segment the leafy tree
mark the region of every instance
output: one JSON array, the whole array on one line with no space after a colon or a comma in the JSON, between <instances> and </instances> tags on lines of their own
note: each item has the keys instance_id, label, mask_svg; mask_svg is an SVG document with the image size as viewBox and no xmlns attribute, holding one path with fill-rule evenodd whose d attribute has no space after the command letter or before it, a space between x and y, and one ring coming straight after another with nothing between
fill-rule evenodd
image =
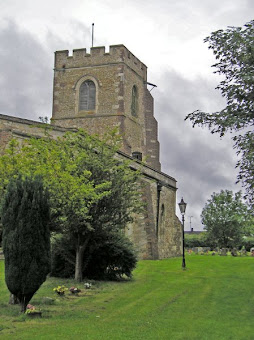
<instances>
[{"instance_id":1,"label":"leafy tree","mask_svg":"<svg viewBox=\"0 0 254 340\"><path fill-rule=\"evenodd\" d=\"M245 248L247 250L245 251L250 251L250 249L254 247L254 237L252 236L247 236L249 237L244 237L243 241L241 242L241 246Z\"/></svg>"},{"instance_id":2,"label":"leafy tree","mask_svg":"<svg viewBox=\"0 0 254 340\"><path fill-rule=\"evenodd\" d=\"M2 214L3 232L3 250L5 258L5 278L7 286L10 292L17 297L21 305L22 311L25 311L27 305L34 294L45 280L50 270L50 240L49 223L50 217L49 208L48 193L44 190L42 180L38 177L34 179L30 178L22 179L20 175L17 179L11 180L7 188L6 194L3 200Z\"/></svg>"},{"instance_id":3,"label":"leafy tree","mask_svg":"<svg viewBox=\"0 0 254 340\"><path fill-rule=\"evenodd\" d=\"M194 234L189 234L185 233L185 246L186 248L203 247L210 247L210 245L209 240L208 242L206 235L207 237L206 232L203 232L199 234L192 233Z\"/></svg>"},{"instance_id":4,"label":"leafy tree","mask_svg":"<svg viewBox=\"0 0 254 340\"><path fill-rule=\"evenodd\" d=\"M232 248L241 244L242 238L244 235L249 234L253 223L253 219L248 209L247 205L243 203L241 191L238 192L234 195L232 191L222 189L220 193L214 193L208 201L202 211L201 218L204 225L204 229L207 230L207 240L215 246Z\"/></svg>"},{"instance_id":5,"label":"leafy tree","mask_svg":"<svg viewBox=\"0 0 254 340\"><path fill-rule=\"evenodd\" d=\"M81 281L86 261L83 261L84 254L88 254L86 250L91 248L93 237L101 233L110 232L124 228L132 219L133 214L140 210L140 195L137 185L138 173L130 169L129 164L116 158L115 154L119 147L120 140L113 131L102 140L89 135L80 129L77 133L68 133L56 140L51 138L31 139L27 141L25 145L21 146L14 140L10 143L10 147L6 150L6 154L0 158L0 178L3 178L3 184L0 190L4 191L8 179L20 172L27 174L37 174L41 175L50 193L50 198L52 217L52 222L51 228L64 234L75 247L75 279Z\"/></svg>"},{"instance_id":6,"label":"leafy tree","mask_svg":"<svg viewBox=\"0 0 254 340\"><path fill-rule=\"evenodd\" d=\"M234 132L233 140L235 141L234 147L241 160L235 165L239 168L238 182L241 181L246 190L246 197L251 205L254 206L254 134L253 130L254 120L254 26L254 19L242 27L230 27L225 30L219 30L213 33L208 37L204 41L209 43L209 49L212 49L215 56L218 61L213 67L217 68L215 72L225 77L217 87L225 98L227 103L225 108L218 112L208 113L198 110L188 115L185 119L190 119L193 123L193 128L195 125L206 126L211 130L211 133L219 133L221 137L227 132Z\"/></svg>"}]
</instances>

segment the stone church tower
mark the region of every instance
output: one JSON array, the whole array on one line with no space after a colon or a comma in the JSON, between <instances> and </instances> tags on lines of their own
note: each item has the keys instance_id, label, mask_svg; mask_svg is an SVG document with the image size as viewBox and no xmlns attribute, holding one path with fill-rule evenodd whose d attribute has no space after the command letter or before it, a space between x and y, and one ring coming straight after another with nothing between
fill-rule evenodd
<instances>
[{"instance_id":1,"label":"stone church tower","mask_svg":"<svg viewBox=\"0 0 254 340\"><path fill-rule=\"evenodd\" d=\"M159 159L159 145L157 133L157 123L153 114L153 98L147 88L147 67L138 59L123 45L110 46L109 53L105 53L105 47L92 47L89 55L84 49L73 50L73 56L69 56L69 51L59 51L55 52L53 103L52 124L63 127L83 128L93 134L100 134L117 126L123 138L123 146L121 151L130 156L145 160L146 164L157 170L161 170Z\"/></svg>"},{"instance_id":2,"label":"stone church tower","mask_svg":"<svg viewBox=\"0 0 254 340\"><path fill-rule=\"evenodd\" d=\"M74 50L71 57L67 51L55 51L52 127L49 132L52 138L63 136L66 131L81 128L92 134L103 134L114 127L118 127L120 133L123 137L123 146L116 156L120 159L130 159L132 169L140 169L142 173L142 184L143 199L146 208L142 215L134 216L134 220L126 229L126 233L134 244L141 259L159 259L181 255L181 244L182 231L180 222L175 214L176 202L176 180L170 176L161 172L159 157L159 145L157 133L157 123L153 114L153 99L147 87L147 67L139 60L123 45L110 46L109 53L105 53L105 47L94 47L89 54L83 49ZM0 154L4 150L12 137L21 141L27 138L34 137L39 138L44 135L45 124L29 120L0 114ZM142 167L139 160L143 160Z\"/></svg>"}]
</instances>

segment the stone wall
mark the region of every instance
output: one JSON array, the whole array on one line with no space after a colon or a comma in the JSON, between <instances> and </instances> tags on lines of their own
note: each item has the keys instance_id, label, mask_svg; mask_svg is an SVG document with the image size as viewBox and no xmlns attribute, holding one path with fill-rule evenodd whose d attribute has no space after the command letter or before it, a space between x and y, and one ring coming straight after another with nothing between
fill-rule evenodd
<instances>
[{"instance_id":1,"label":"stone wall","mask_svg":"<svg viewBox=\"0 0 254 340\"><path fill-rule=\"evenodd\" d=\"M134 170L139 169L143 175L142 179L143 185L143 199L146 204L146 209L142 215L133 217L135 221L126 228L126 233L133 242L139 253L139 258L144 259L158 259L181 255L181 225L175 214L176 186L175 179L159 171L155 170L151 167L133 159L122 152L118 152L116 156L120 159L127 159L132 160L131 166ZM16 138L20 140L34 136L40 137L44 135L45 131L54 138L61 136L68 130L74 131L74 129L66 129L62 127L53 126L33 121L4 115L0 115L0 151L4 149L11 138Z\"/></svg>"},{"instance_id":2,"label":"stone wall","mask_svg":"<svg viewBox=\"0 0 254 340\"><path fill-rule=\"evenodd\" d=\"M37 121L28 120L10 116L0 114L0 151L4 149L7 145L11 138L24 139L31 137L40 137L48 133L54 138L57 138L58 136L62 136L66 129L59 127L53 127L47 124L41 123Z\"/></svg>"},{"instance_id":3,"label":"stone wall","mask_svg":"<svg viewBox=\"0 0 254 340\"><path fill-rule=\"evenodd\" d=\"M127 49L124 45L120 44L121 45L112 45L109 49L109 53L105 53L105 46L95 47L90 48L90 54L86 52L86 48L78 49L73 49L73 54L71 57L68 50L58 51L55 52L55 68L61 69L70 68L76 68L87 67L97 65L105 65L116 64L120 62L124 62L127 66L134 70L138 75L146 80L147 68L145 64L144 64Z\"/></svg>"},{"instance_id":4,"label":"stone wall","mask_svg":"<svg viewBox=\"0 0 254 340\"><path fill-rule=\"evenodd\" d=\"M85 128L90 133L96 133L100 134L114 127L118 128L120 133L123 137L123 146L121 150L128 155L132 155L133 152L141 152L147 164L157 170L161 169L159 158L159 146L157 132L157 123L153 114L153 99L147 88L147 67L137 58L123 45L118 45L114 46L110 46L110 53L105 53L105 47L91 48L91 53L87 54L85 49L73 50L73 55L69 56L69 51L59 51L55 52L54 86L53 95L53 107L52 124L66 128L73 127ZM94 110L84 111L79 111L79 89L82 83L87 80L92 80L96 87L96 104ZM137 89L137 96L138 100L137 115L131 115L132 91L134 85Z\"/></svg>"}]
</instances>

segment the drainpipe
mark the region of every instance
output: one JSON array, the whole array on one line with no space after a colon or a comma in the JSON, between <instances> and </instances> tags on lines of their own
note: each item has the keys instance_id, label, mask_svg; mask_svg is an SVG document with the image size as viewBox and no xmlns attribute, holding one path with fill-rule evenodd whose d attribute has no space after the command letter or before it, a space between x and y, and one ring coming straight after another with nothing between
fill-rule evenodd
<instances>
[{"instance_id":1,"label":"drainpipe","mask_svg":"<svg viewBox=\"0 0 254 340\"><path fill-rule=\"evenodd\" d=\"M157 208L156 225L156 235L158 239L159 225L159 221L160 205L160 196L162 188L162 186L161 182L157 182Z\"/></svg>"}]
</instances>

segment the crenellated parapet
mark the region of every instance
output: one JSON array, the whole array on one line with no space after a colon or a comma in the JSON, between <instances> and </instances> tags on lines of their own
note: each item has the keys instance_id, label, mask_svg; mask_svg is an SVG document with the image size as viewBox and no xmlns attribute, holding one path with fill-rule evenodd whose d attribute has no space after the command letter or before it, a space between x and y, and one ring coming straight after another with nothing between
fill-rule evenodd
<instances>
[{"instance_id":1,"label":"crenellated parapet","mask_svg":"<svg viewBox=\"0 0 254 340\"><path fill-rule=\"evenodd\" d=\"M71 57L68 50L58 51L55 52L55 70L59 71L71 68L79 68L84 67L106 65L123 63L127 65L146 81L147 79L147 67L136 57L123 45L111 45L108 53L105 52L105 46L97 47L93 47L90 49L90 53L86 53L86 48L78 49L73 49L73 54Z\"/></svg>"}]
</instances>

